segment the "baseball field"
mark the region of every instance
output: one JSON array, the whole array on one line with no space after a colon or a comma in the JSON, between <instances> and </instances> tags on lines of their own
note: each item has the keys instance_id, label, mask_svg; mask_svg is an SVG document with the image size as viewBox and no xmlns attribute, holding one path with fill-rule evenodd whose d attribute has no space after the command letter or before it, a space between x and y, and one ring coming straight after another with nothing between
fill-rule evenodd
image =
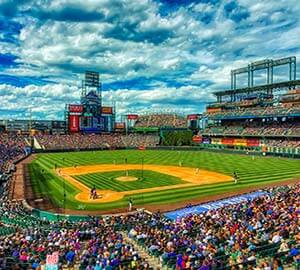
<instances>
[{"instance_id":1,"label":"baseball field","mask_svg":"<svg viewBox=\"0 0 300 270\"><path fill-rule=\"evenodd\" d=\"M219 153L203 151L131 150L115 150L111 151L49 153L37 154L34 159L28 166L31 182L36 198L50 197L53 203L58 207L74 210L104 210L119 209L127 207L130 198L136 207L140 206L169 204L176 208L176 204L196 199L204 198L214 195L226 194L264 185L287 180L300 178L300 160L281 158ZM238 177L238 183L234 183L232 176L235 170ZM91 198L91 191L94 187L96 191L96 197Z\"/></svg>"}]
</instances>

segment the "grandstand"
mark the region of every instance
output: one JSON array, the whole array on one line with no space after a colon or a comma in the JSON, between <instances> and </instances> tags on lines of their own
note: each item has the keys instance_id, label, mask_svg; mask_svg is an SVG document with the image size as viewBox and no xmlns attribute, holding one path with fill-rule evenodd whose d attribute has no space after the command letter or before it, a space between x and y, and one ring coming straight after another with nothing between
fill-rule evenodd
<instances>
[{"instance_id":1,"label":"grandstand","mask_svg":"<svg viewBox=\"0 0 300 270\"><path fill-rule=\"evenodd\" d=\"M81 134L47 135L38 135L34 137L37 145L40 145L41 150L58 150L95 149L112 149L129 148L131 147L136 148L140 146L153 147L159 144L159 135L135 134L131 134L125 135L116 133L114 134L89 134L85 135Z\"/></svg>"},{"instance_id":2,"label":"grandstand","mask_svg":"<svg viewBox=\"0 0 300 270\"><path fill-rule=\"evenodd\" d=\"M187 126L187 121L185 117L176 114L158 113L157 114L139 115L134 126L135 127L165 127L182 128Z\"/></svg>"},{"instance_id":3,"label":"grandstand","mask_svg":"<svg viewBox=\"0 0 300 270\"><path fill-rule=\"evenodd\" d=\"M2 194L0 212L0 269L37 269L51 264L51 258L58 269L99 269L103 268L118 269L178 269L272 269L283 265L298 268L300 256L299 205L299 196L300 188L299 184L266 189L257 197L252 199L217 207L200 214L194 213L172 221L159 213L153 215L143 211L120 216L104 217L90 217L81 221L68 221L64 219L51 221L37 217L20 202L12 202L7 200L7 188Z\"/></svg>"},{"instance_id":4,"label":"grandstand","mask_svg":"<svg viewBox=\"0 0 300 270\"><path fill-rule=\"evenodd\" d=\"M204 115L207 126L199 132L203 136L203 141L206 145L247 150L262 150L266 153L292 153L298 155L300 150L300 81L295 79L295 76L290 76L292 79L286 82L272 83L256 86L251 86L244 88L214 92L217 101L208 105ZM232 86L237 83L233 81Z\"/></svg>"}]
</instances>

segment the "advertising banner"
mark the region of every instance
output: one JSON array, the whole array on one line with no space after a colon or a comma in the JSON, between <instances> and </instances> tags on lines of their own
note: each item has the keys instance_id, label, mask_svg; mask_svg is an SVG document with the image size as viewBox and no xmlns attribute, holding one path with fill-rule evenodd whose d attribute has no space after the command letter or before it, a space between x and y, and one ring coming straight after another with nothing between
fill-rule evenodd
<instances>
[{"instance_id":1,"label":"advertising banner","mask_svg":"<svg viewBox=\"0 0 300 270\"><path fill-rule=\"evenodd\" d=\"M202 136L198 135L194 135L192 139L193 142L198 143L202 143Z\"/></svg>"},{"instance_id":2,"label":"advertising banner","mask_svg":"<svg viewBox=\"0 0 300 270\"><path fill-rule=\"evenodd\" d=\"M247 146L247 139L243 139L237 138L235 139L234 140L234 145L241 146Z\"/></svg>"},{"instance_id":3,"label":"advertising banner","mask_svg":"<svg viewBox=\"0 0 300 270\"><path fill-rule=\"evenodd\" d=\"M247 146L258 147L260 144L260 140L255 138L248 138L247 141Z\"/></svg>"},{"instance_id":4,"label":"advertising banner","mask_svg":"<svg viewBox=\"0 0 300 270\"><path fill-rule=\"evenodd\" d=\"M206 137L208 138L203 138L202 141L203 144L210 144L211 142L210 138Z\"/></svg>"},{"instance_id":5,"label":"advertising banner","mask_svg":"<svg viewBox=\"0 0 300 270\"><path fill-rule=\"evenodd\" d=\"M111 107L103 106L105 107L101 107L101 113L104 114L112 114L113 112L113 108Z\"/></svg>"},{"instance_id":6,"label":"advertising banner","mask_svg":"<svg viewBox=\"0 0 300 270\"><path fill-rule=\"evenodd\" d=\"M211 140L211 144L222 144L222 142L221 138L212 138Z\"/></svg>"},{"instance_id":7,"label":"advertising banner","mask_svg":"<svg viewBox=\"0 0 300 270\"><path fill-rule=\"evenodd\" d=\"M207 112L210 113L221 112L222 109L220 108L207 108Z\"/></svg>"},{"instance_id":8,"label":"advertising banner","mask_svg":"<svg viewBox=\"0 0 300 270\"><path fill-rule=\"evenodd\" d=\"M127 114L127 119L130 120L134 120L138 119L138 115L134 114L129 114L128 116Z\"/></svg>"},{"instance_id":9,"label":"advertising banner","mask_svg":"<svg viewBox=\"0 0 300 270\"><path fill-rule=\"evenodd\" d=\"M115 125L115 129L125 129L125 123L121 122L116 122Z\"/></svg>"},{"instance_id":10,"label":"advertising banner","mask_svg":"<svg viewBox=\"0 0 300 270\"><path fill-rule=\"evenodd\" d=\"M196 114L192 114L187 116L188 120L197 120L198 119L198 115Z\"/></svg>"},{"instance_id":11,"label":"advertising banner","mask_svg":"<svg viewBox=\"0 0 300 270\"><path fill-rule=\"evenodd\" d=\"M222 144L227 145L233 145L234 143L234 138L222 138Z\"/></svg>"},{"instance_id":12,"label":"advertising banner","mask_svg":"<svg viewBox=\"0 0 300 270\"><path fill-rule=\"evenodd\" d=\"M82 113L83 111L83 106L81 105L75 105L69 104L69 112L72 113Z\"/></svg>"},{"instance_id":13,"label":"advertising banner","mask_svg":"<svg viewBox=\"0 0 300 270\"><path fill-rule=\"evenodd\" d=\"M69 118L69 131L72 132L78 132L79 130L79 116L77 115L70 115Z\"/></svg>"}]
</instances>

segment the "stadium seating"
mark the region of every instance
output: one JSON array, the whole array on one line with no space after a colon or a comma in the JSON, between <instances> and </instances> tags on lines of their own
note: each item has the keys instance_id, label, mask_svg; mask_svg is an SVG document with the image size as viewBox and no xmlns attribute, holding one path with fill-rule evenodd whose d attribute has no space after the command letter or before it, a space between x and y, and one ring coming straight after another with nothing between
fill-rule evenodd
<instances>
[{"instance_id":1,"label":"stadium seating","mask_svg":"<svg viewBox=\"0 0 300 270\"><path fill-rule=\"evenodd\" d=\"M270 189L270 195L259 198L251 202L247 202L210 211L205 214L200 214L191 215L173 222L166 219L159 215L148 217L146 222L135 224L128 234L146 247L150 253L159 257L163 264L169 265L175 265L179 262L189 269L192 265L194 270L204 266L208 267L203 269L221 269L226 266L232 266L238 264L246 265L250 263L257 264L260 257L272 256L290 251L292 247L300 244L300 238L299 229L294 229L299 220L299 198L298 194L300 186L299 185L275 189Z\"/></svg>"},{"instance_id":2,"label":"stadium seating","mask_svg":"<svg viewBox=\"0 0 300 270\"><path fill-rule=\"evenodd\" d=\"M269 140L265 140L264 142L266 146L276 147L287 148L300 148L300 139L292 139L288 140L280 139L274 140L276 139L267 139Z\"/></svg>"},{"instance_id":3,"label":"stadium seating","mask_svg":"<svg viewBox=\"0 0 300 270\"><path fill-rule=\"evenodd\" d=\"M41 146L45 149L86 149L104 148L117 147L124 147L123 143L122 145L121 135L117 134L98 135L94 134L89 135L75 134L69 135L39 135L35 136Z\"/></svg>"},{"instance_id":4,"label":"stadium seating","mask_svg":"<svg viewBox=\"0 0 300 270\"><path fill-rule=\"evenodd\" d=\"M103 134L99 135L95 134L88 135L76 134L71 135L39 135L35 136L35 137L43 149L51 150L66 149L90 149L113 148L136 147L143 146L147 147L152 146L156 146L159 142L159 136L155 135L131 134L127 135L115 134Z\"/></svg>"},{"instance_id":5,"label":"stadium seating","mask_svg":"<svg viewBox=\"0 0 300 270\"><path fill-rule=\"evenodd\" d=\"M227 118L247 116L254 116L258 117L263 116L280 116L278 115L286 116L291 115L300 114L300 107L299 105L297 106L289 107L277 106L255 107L239 108L220 111L207 112L203 115L205 115L211 118Z\"/></svg>"},{"instance_id":6,"label":"stadium seating","mask_svg":"<svg viewBox=\"0 0 300 270\"><path fill-rule=\"evenodd\" d=\"M300 122L290 122L292 123L284 122L275 122L277 121L267 123L257 122L228 122L228 121L221 126L210 126L205 129L201 134L208 135L233 135L256 136L260 137L267 136L300 136Z\"/></svg>"},{"instance_id":7,"label":"stadium seating","mask_svg":"<svg viewBox=\"0 0 300 270\"><path fill-rule=\"evenodd\" d=\"M7 173L5 180L0 182L0 269L44 269L46 256L58 251L59 259L59 267L63 269L74 266L78 269L87 270L110 269L151 269L148 258L156 258L157 266L172 269L199 269L203 270L218 269L254 269L258 270L275 269L284 264L299 267L300 259L300 183L280 187L265 189L266 194L251 201L245 201L199 214L192 214L174 221L167 218L160 213L150 214L142 211L132 214L107 217L90 217L89 220L73 222L66 220L50 221L36 216L20 202L8 200L8 190L11 179L11 173ZM25 154L21 150L25 143L24 137L8 137L3 134L2 144L6 147L5 162L10 164ZM106 142L115 142L130 145L137 139L138 144L146 141L136 134L125 138L118 136L106 140ZM78 138L68 138L67 146L74 144ZM148 142L155 143L156 137L147 137ZM45 136L45 142L50 140L51 136ZM266 143L273 144L272 139ZM146 254L140 251L145 250Z\"/></svg>"},{"instance_id":8,"label":"stadium seating","mask_svg":"<svg viewBox=\"0 0 300 270\"><path fill-rule=\"evenodd\" d=\"M6 133L1 133L0 136L0 172L5 172L9 171L14 161L15 161L25 156L25 153L24 148L26 144L25 142L25 138L23 136L4 134Z\"/></svg>"},{"instance_id":9,"label":"stadium seating","mask_svg":"<svg viewBox=\"0 0 300 270\"><path fill-rule=\"evenodd\" d=\"M133 239L153 257L157 257L161 265L181 269L231 269L235 266L256 266L256 269L265 269L262 265L298 263L300 258L299 201L300 184L297 185L268 189L269 194L254 200L213 210L203 214L195 214L173 221L169 220L159 213L151 215L141 212L134 214L114 217L92 218L88 221L78 222L60 221L52 222L35 217L18 202L1 201L1 223L10 225L6 229L11 228L10 235L0 236L0 267L7 270L13 264L28 269L44 265L47 254L59 251L59 266L77 265L81 269L93 269L97 266L104 267L95 269L107 269L104 265L110 265L111 269L149 269L149 264L142 258L131 244L124 237L124 233Z\"/></svg>"},{"instance_id":10,"label":"stadium seating","mask_svg":"<svg viewBox=\"0 0 300 270\"><path fill-rule=\"evenodd\" d=\"M159 136L155 135L148 135L132 134L128 134L130 135L125 135L121 136L122 141L125 147L137 147L141 146L152 147L157 146L159 143Z\"/></svg>"},{"instance_id":11,"label":"stadium seating","mask_svg":"<svg viewBox=\"0 0 300 270\"><path fill-rule=\"evenodd\" d=\"M187 126L187 122L186 118L175 114L152 114L148 115L140 115L138 118L137 122L135 123L135 127L173 127L178 128Z\"/></svg>"}]
</instances>

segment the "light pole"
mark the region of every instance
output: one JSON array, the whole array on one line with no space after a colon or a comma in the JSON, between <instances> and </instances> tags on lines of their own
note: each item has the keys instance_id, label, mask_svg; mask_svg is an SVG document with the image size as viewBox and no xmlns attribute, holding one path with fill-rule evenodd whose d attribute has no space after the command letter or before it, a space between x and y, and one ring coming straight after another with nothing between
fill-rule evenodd
<instances>
[{"instance_id":1,"label":"light pole","mask_svg":"<svg viewBox=\"0 0 300 270\"><path fill-rule=\"evenodd\" d=\"M66 186L65 179L63 176L63 209L65 215L66 207ZM62 158L63 163L63 167L65 167L65 158Z\"/></svg>"},{"instance_id":2,"label":"light pole","mask_svg":"<svg viewBox=\"0 0 300 270\"><path fill-rule=\"evenodd\" d=\"M65 181L65 177L64 180L64 192L63 190L64 194L63 193L64 199L63 204L64 210L64 215L66 212L66 196Z\"/></svg>"},{"instance_id":3,"label":"light pole","mask_svg":"<svg viewBox=\"0 0 300 270\"><path fill-rule=\"evenodd\" d=\"M142 157L142 180L144 176L144 157Z\"/></svg>"}]
</instances>

